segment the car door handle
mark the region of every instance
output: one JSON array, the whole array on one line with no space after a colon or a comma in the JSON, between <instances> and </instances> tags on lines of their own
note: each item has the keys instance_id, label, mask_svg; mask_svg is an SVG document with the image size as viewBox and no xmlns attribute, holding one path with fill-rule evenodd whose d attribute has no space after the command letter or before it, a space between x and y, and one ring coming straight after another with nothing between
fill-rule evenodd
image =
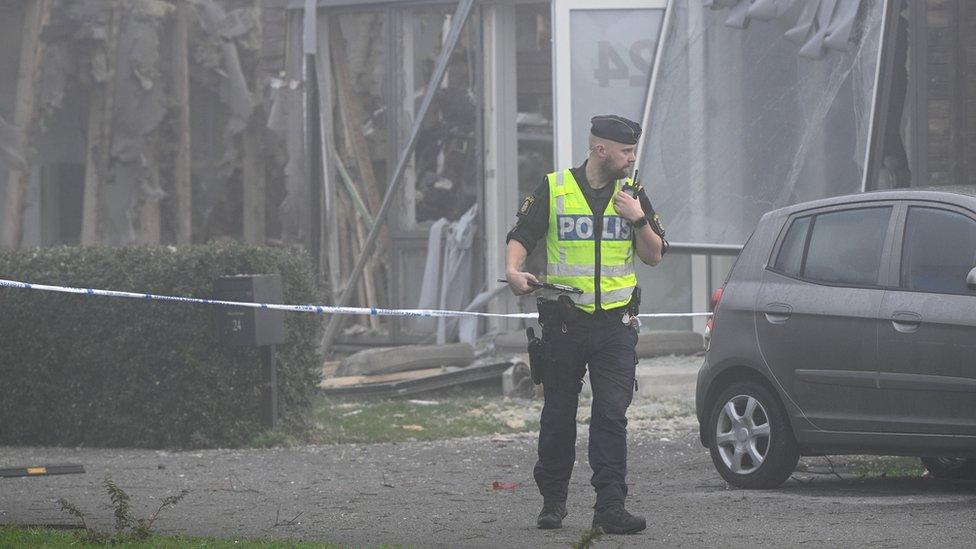
<instances>
[{"instance_id":1,"label":"car door handle","mask_svg":"<svg viewBox=\"0 0 976 549\"><path fill-rule=\"evenodd\" d=\"M922 322L922 316L918 313L907 311L896 311L891 315L890 320L895 330L902 333L912 333L918 330Z\"/></svg>"},{"instance_id":2,"label":"car door handle","mask_svg":"<svg viewBox=\"0 0 976 549\"><path fill-rule=\"evenodd\" d=\"M768 322L775 324L782 324L789 320L792 312L792 307L787 304L781 303L770 303L764 307L763 312Z\"/></svg>"}]
</instances>

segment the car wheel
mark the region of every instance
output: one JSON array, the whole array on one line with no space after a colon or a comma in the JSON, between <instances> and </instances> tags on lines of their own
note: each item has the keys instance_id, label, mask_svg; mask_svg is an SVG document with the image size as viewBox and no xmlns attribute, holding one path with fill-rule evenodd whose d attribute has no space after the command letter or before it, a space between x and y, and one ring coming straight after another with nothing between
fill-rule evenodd
<instances>
[{"instance_id":1,"label":"car wheel","mask_svg":"<svg viewBox=\"0 0 976 549\"><path fill-rule=\"evenodd\" d=\"M958 480L976 480L976 459L956 458L941 458L929 457L920 459L932 477L939 479Z\"/></svg>"},{"instance_id":2,"label":"car wheel","mask_svg":"<svg viewBox=\"0 0 976 549\"><path fill-rule=\"evenodd\" d=\"M737 487L750 489L773 488L783 483L795 469L799 456L797 446L785 411L769 389L756 382L737 382L724 389L712 403L710 418L710 453L716 469L727 482Z\"/></svg>"}]
</instances>

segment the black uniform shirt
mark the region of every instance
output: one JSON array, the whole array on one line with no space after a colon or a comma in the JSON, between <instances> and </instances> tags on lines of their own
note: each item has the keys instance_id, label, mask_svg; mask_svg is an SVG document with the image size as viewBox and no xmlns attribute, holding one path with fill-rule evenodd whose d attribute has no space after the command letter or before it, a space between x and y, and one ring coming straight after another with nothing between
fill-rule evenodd
<instances>
[{"instance_id":1,"label":"black uniform shirt","mask_svg":"<svg viewBox=\"0 0 976 549\"><path fill-rule=\"evenodd\" d=\"M542 183L535 189L534 193L524 200L519 208L516 225L507 235L506 243L512 240L520 242L530 254L540 240L546 236L549 224L549 186L548 179L544 178ZM599 189L595 189L590 186L586 174L586 161L580 166L570 170L583 193L594 216L594 235L601 235L603 228L603 214L613 196L615 185L610 183ZM637 193L646 218L651 221L653 209L642 186ZM599 271L597 271L596 288L597 286L596 307L600 311ZM636 242L636 230L632 237Z\"/></svg>"}]
</instances>

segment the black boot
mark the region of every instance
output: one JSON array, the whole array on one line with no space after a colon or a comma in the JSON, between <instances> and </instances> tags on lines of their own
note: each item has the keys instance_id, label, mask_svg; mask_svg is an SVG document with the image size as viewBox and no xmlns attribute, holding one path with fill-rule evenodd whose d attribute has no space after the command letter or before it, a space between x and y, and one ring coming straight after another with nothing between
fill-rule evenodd
<instances>
[{"instance_id":1,"label":"black boot","mask_svg":"<svg viewBox=\"0 0 976 549\"><path fill-rule=\"evenodd\" d=\"M610 507L602 511L598 511L594 513L592 528L602 528L605 533L610 534L631 534L643 531L646 527L646 520L642 517L633 515L626 511L621 503Z\"/></svg>"},{"instance_id":2,"label":"black boot","mask_svg":"<svg viewBox=\"0 0 976 549\"><path fill-rule=\"evenodd\" d=\"M545 503L539 514L537 521L538 528L543 529L557 529L562 527L562 520L567 514L565 503L553 503Z\"/></svg>"}]
</instances>

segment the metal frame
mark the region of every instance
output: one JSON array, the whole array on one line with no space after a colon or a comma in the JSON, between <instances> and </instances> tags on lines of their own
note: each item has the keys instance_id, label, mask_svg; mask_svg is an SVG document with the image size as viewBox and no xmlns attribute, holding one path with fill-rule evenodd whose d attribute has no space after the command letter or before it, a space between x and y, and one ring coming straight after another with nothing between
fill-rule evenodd
<instances>
[{"instance_id":1,"label":"metal frame","mask_svg":"<svg viewBox=\"0 0 976 549\"><path fill-rule=\"evenodd\" d=\"M350 281L358 279L362 274L363 268L373 251L380 227L385 221L386 215L394 200L408 162L415 147L421 126L432 102L436 91L445 75L450 58L457 46L461 32L472 14L475 0L459 0L448 37L440 54L430 81L412 125L410 135L406 143L401 149L396 166L392 172L382 204L363 246L359 257L349 277ZM321 342L322 351L327 354L345 318L343 315L335 315L330 318ZM355 288L355 284L347 284L339 298L337 305L342 306L348 303Z\"/></svg>"},{"instance_id":2,"label":"metal frame","mask_svg":"<svg viewBox=\"0 0 976 549\"><path fill-rule=\"evenodd\" d=\"M407 5L414 5L453 4L452 0L316 0L318 8L352 7L397 7ZM540 0L477 0L478 5L514 5L538 3ZM304 0L290 0L285 9L302 9Z\"/></svg>"},{"instance_id":3,"label":"metal frame","mask_svg":"<svg viewBox=\"0 0 976 549\"><path fill-rule=\"evenodd\" d=\"M382 101L389 108L386 132L387 158L397 158L401 149L398 143L405 141L400 128L409 128L413 122L413 116L405 114L400 104L408 86L403 82L404 54L400 41L404 34L404 10L414 8L447 7L459 5L457 0L413 0L360 2L318 2L319 8L326 8L319 18L340 17L347 14L370 13L382 14L386 20L382 38L386 39L385 52L387 61L382 76ZM382 220L396 227L391 235L393 242L390 260L394 274L403 272L407 254L415 254L426 248L429 223L411 224L401 214L391 212ZM408 343L415 342L416 337L408 335L401 329L400 322L394 319L390 324L390 336L380 338L372 337L365 339L376 344L385 342ZM478 150L485 149L483 96L478 93L475 143ZM485 267L482 252L487 247L483 232L479 230L476 246L474 269L480 273ZM472 86L483 91L484 85L484 60L479 56L474 61ZM483 205L485 198L485 176L484 159L479 157L478 178L476 184L478 203ZM480 25L481 9L477 8L471 19L478 27L467 31L473 44L483 43L483 30ZM389 286L390 298L393 303L400 303L404 293L402 281L395 275ZM539 1L535 0L509 0L502 2L494 0L476 0L473 4L504 5ZM401 183L401 190L394 199L398 208L407 193L405 184ZM343 281L333 285L336 291L344 290ZM293 1L288 9L300 9L299 1ZM409 180L409 163L403 178ZM330 65L326 63L321 67L326 70ZM479 214L486 215L483 209Z\"/></svg>"},{"instance_id":4,"label":"metal frame","mask_svg":"<svg viewBox=\"0 0 976 549\"><path fill-rule=\"evenodd\" d=\"M654 94L659 74L663 53L665 43L671 23L674 10L674 0L668 0L663 20L656 47L654 63L652 67L651 79L648 90L641 122L641 127L645 130L642 134L637 145L636 154L637 161L635 165L640 166L640 159L641 160L650 126Z\"/></svg>"},{"instance_id":5,"label":"metal frame","mask_svg":"<svg viewBox=\"0 0 976 549\"><path fill-rule=\"evenodd\" d=\"M885 48L897 29L899 13L892 14L893 3L901 4L902 0L883 0L882 29L880 38L871 112L868 134L868 145L865 150L862 179L861 192L865 192L868 188L868 182L876 179L879 170L882 157L886 127L888 121L886 116L888 108L891 84L890 78L893 65L894 52L892 48ZM885 78L884 85L880 84L883 76Z\"/></svg>"},{"instance_id":6,"label":"metal frame","mask_svg":"<svg viewBox=\"0 0 976 549\"><path fill-rule=\"evenodd\" d=\"M391 111L397 122L388 127L388 158L397 158L400 152L399 143L404 140L398 128L409 128L415 118L413 76L406 74L408 58L413 54L399 46L406 37L404 9L442 7L458 4L456 1L446 2L442 0L438 2L420 1L401 2L382 9L389 14L387 81L385 103L394 107ZM395 273L406 272L407 256L427 251L430 221L417 222L415 217L416 205L414 198L416 179L413 170L413 158L411 154L398 197L398 212L390 214L387 221L398 228L391 234L394 244L392 259ZM477 56L472 63L472 88L476 90L474 144L475 150L484 151L484 56ZM466 33L477 51L483 50L482 11L476 0L467 29L462 28L462 35ZM477 159L475 187L479 218L484 219L485 189L484 155L478 154ZM392 319L390 323L390 340L395 343L416 343L424 338L409 333L402 328L403 319ZM484 231L481 227L474 243L474 261L472 267L474 273L481 273L484 268L483 252L486 248ZM396 274L396 279L391 282L391 298L394 303L408 305L401 300L407 296L405 280Z\"/></svg>"},{"instance_id":7,"label":"metal frame","mask_svg":"<svg viewBox=\"0 0 976 549\"><path fill-rule=\"evenodd\" d=\"M745 245L713 244L705 244L681 242L669 242L669 253L679 253L692 255L737 256L742 250Z\"/></svg>"}]
</instances>

